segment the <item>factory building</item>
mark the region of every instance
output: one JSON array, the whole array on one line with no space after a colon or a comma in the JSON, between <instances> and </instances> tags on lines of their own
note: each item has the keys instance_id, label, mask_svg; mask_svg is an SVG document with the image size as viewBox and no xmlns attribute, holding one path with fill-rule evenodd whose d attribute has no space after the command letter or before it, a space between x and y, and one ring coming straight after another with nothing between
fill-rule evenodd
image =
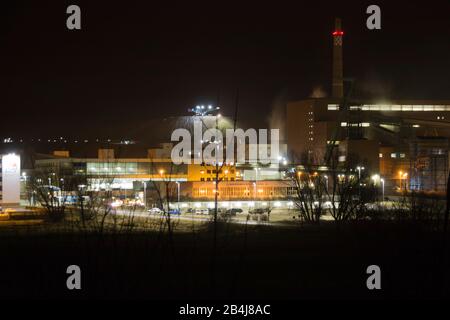
<instances>
[{"instance_id":1,"label":"factory building","mask_svg":"<svg viewBox=\"0 0 450 320\"><path fill-rule=\"evenodd\" d=\"M332 155L337 158L340 166L360 166L365 168L367 174L380 174L386 182L387 193L404 190L415 190L441 192L445 191L448 172L450 125L450 101L416 100L397 100L383 101L374 99L366 100L351 96L351 90L344 87L343 68L343 40L344 32L341 25L341 21L337 19L333 35L333 65L332 96L328 98L317 98L291 102L287 104L287 139L290 157L299 163L309 162L318 165L329 165Z\"/></svg>"},{"instance_id":2,"label":"factory building","mask_svg":"<svg viewBox=\"0 0 450 320\"><path fill-rule=\"evenodd\" d=\"M69 150L55 151L51 155L39 154L34 163L34 169L27 171L28 175L38 177L42 175L42 183L69 191L82 185L86 187L86 191L111 191L113 196L122 200L139 198L143 201L150 203L153 191L156 187L164 191L167 183L182 200L202 201L206 202L214 200L216 175L220 182L218 189L218 200L223 201L266 201L286 199L289 194L290 185L284 178L284 172L287 168L286 158L280 155L280 165L274 164L262 166L246 163L219 164L219 166L204 164L185 164L175 165L170 157L173 145L169 143L163 143L160 147L147 150L147 157L129 158L122 147L121 157L115 157L115 148L103 148L97 150L97 157L71 157ZM285 153L287 147L282 145L281 150Z\"/></svg>"}]
</instances>

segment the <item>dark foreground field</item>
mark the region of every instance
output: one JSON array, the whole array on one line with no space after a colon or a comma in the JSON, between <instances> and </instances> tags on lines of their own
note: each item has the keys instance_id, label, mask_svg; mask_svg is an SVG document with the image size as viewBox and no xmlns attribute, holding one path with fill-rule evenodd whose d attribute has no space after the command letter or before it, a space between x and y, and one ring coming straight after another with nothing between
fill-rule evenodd
<instances>
[{"instance_id":1,"label":"dark foreground field","mask_svg":"<svg viewBox=\"0 0 450 320\"><path fill-rule=\"evenodd\" d=\"M339 228L332 224L288 228L261 226L220 225L218 236L215 261L213 257L213 233L206 225L202 231L175 233L172 239L157 232L108 235L72 234L31 235L27 233L0 237L1 266L0 271L0 297L34 297L39 298L56 297L147 298L158 299L231 298L276 299L323 298L426 298L448 297L450 287L445 285L444 273L450 278L448 270L444 266L442 233L412 224L373 222L347 225ZM380 265L382 274L382 291L369 291L366 287L366 267L373 264ZM80 265L82 273L82 290L69 291L66 287L66 267L73 264Z\"/></svg>"}]
</instances>

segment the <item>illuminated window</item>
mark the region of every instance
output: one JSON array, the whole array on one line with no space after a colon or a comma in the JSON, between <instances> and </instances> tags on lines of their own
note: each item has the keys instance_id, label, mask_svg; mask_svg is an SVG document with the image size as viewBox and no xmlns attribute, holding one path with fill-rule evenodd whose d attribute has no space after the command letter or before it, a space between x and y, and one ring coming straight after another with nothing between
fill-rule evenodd
<instances>
[{"instance_id":1,"label":"illuminated window","mask_svg":"<svg viewBox=\"0 0 450 320\"><path fill-rule=\"evenodd\" d=\"M397 158L397 157L396 153L391 153L391 158Z\"/></svg>"},{"instance_id":2,"label":"illuminated window","mask_svg":"<svg viewBox=\"0 0 450 320\"><path fill-rule=\"evenodd\" d=\"M379 158L382 158L383 156L383 154L381 153L379 153Z\"/></svg>"},{"instance_id":3,"label":"illuminated window","mask_svg":"<svg viewBox=\"0 0 450 320\"><path fill-rule=\"evenodd\" d=\"M395 105L383 104L375 105L367 104L360 107L354 106L350 106L350 110L354 110L373 111L391 111L395 112L399 111L406 112L412 112L410 111L416 112L418 111L423 112L423 111L427 112L446 111L450 111L450 105Z\"/></svg>"}]
</instances>

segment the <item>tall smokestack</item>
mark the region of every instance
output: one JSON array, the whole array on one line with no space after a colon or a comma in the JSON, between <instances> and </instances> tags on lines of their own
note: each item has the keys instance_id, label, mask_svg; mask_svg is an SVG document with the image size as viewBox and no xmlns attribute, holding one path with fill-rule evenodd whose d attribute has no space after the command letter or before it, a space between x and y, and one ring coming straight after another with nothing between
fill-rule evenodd
<instances>
[{"instance_id":1,"label":"tall smokestack","mask_svg":"<svg viewBox=\"0 0 450 320\"><path fill-rule=\"evenodd\" d=\"M344 94L343 79L343 53L342 55L343 37L344 33L341 26L341 19L336 17L335 24L335 29L332 34L333 36L333 68L332 91L332 97L342 99Z\"/></svg>"}]
</instances>

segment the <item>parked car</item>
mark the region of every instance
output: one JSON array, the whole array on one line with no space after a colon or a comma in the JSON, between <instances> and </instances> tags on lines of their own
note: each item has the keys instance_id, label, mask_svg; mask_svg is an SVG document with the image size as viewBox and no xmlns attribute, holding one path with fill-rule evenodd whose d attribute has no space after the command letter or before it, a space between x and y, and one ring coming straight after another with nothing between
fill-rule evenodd
<instances>
[{"instance_id":1,"label":"parked car","mask_svg":"<svg viewBox=\"0 0 450 320\"><path fill-rule=\"evenodd\" d=\"M253 208L255 209L250 209L249 212L251 214L263 214L268 210L261 208Z\"/></svg>"},{"instance_id":2,"label":"parked car","mask_svg":"<svg viewBox=\"0 0 450 320\"><path fill-rule=\"evenodd\" d=\"M181 211L178 209L171 209L167 212L171 215L181 215Z\"/></svg>"},{"instance_id":3,"label":"parked car","mask_svg":"<svg viewBox=\"0 0 450 320\"><path fill-rule=\"evenodd\" d=\"M151 214L161 214L163 212L160 208L156 207L150 209L147 211Z\"/></svg>"},{"instance_id":4,"label":"parked car","mask_svg":"<svg viewBox=\"0 0 450 320\"><path fill-rule=\"evenodd\" d=\"M242 209L238 208L233 208L226 210L226 214L231 214L229 215L235 216L237 212L238 213L242 213L243 211Z\"/></svg>"},{"instance_id":5,"label":"parked car","mask_svg":"<svg viewBox=\"0 0 450 320\"><path fill-rule=\"evenodd\" d=\"M117 208L123 205L123 201L121 200L115 200L108 205L113 208Z\"/></svg>"},{"instance_id":6,"label":"parked car","mask_svg":"<svg viewBox=\"0 0 450 320\"><path fill-rule=\"evenodd\" d=\"M218 214L224 214L226 213L226 209L224 208L218 208L217 210ZM208 212L211 216L212 215L215 213L215 208L210 208L209 210L208 208Z\"/></svg>"},{"instance_id":7,"label":"parked car","mask_svg":"<svg viewBox=\"0 0 450 320\"><path fill-rule=\"evenodd\" d=\"M208 214L209 210L208 212L208 209L203 209L197 208L199 209L195 209L194 213L199 215Z\"/></svg>"}]
</instances>

